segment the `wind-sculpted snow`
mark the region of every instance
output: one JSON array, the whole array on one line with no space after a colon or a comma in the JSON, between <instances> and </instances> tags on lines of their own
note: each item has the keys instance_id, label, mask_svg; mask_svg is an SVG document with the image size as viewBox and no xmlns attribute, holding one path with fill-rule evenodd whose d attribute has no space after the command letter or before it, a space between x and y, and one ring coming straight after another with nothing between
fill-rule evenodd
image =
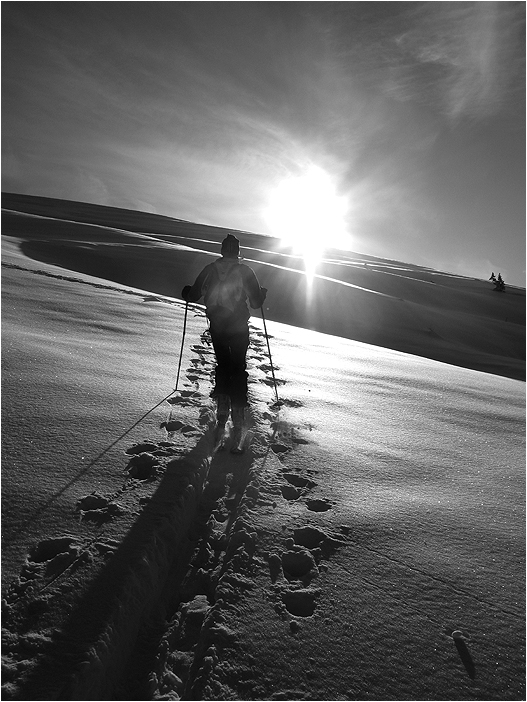
<instances>
[{"instance_id":1,"label":"wind-sculpted snow","mask_svg":"<svg viewBox=\"0 0 527 702\"><path fill-rule=\"evenodd\" d=\"M248 358L251 408L244 455L213 451L214 407L209 396L214 360L202 307L190 305L180 384L173 393L182 329L184 304L174 299L80 271L28 258L9 240L3 250L3 699L524 699L524 460L524 383L268 320L278 401L262 324L253 318ZM383 277L398 279L398 264L385 262Z\"/></svg>"}]
</instances>

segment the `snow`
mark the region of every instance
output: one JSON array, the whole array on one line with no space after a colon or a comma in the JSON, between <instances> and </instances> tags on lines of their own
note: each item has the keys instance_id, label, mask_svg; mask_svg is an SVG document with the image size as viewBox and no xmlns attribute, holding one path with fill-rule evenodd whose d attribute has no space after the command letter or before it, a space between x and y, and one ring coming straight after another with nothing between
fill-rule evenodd
<instances>
[{"instance_id":1,"label":"snow","mask_svg":"<svg viewBox=\"0 0 527 702\"><path fill-rule=\"evenodd\" d=\"M288 300L273 301L279 288L269 285L268 333L281 405L276 405L262 320L252 317L249 361L251 404L250 445L244 455L212 454L213 410L209 397L213 359L201 306L190 306L178 390L173 393L182 338L184 303L155 289L160 235L140 237L144 287L121 283L119 269L130 262L126 235L134 214L125 213L114 247L79 207L80 230L65 202L69 229L58 227L67 249L75 239L95 252L87 267L64 267L64 252L43 243L36 258L27 255L38 235L53 242L52 202L45 218L31 218L31 232L23 215L10 215L3 233L3 559L4 699L524 699L525 399L517 353L508 362L500 343L494 359L485 343L485 363L500 370L500 376L432 359L433 347L423 356L279 322ZM399 277L421 275L455 285L436 314L457 324L451 297L468 309L477 294L477 343L484 338L483 283L377 260L374 266L404 294ZM188 247L171 240L172 254L185 260L174 267L173 294L193 279L210 254L188 266ZM216 231L202 227L190 242L195 253L205 240L213 251ZM488 298L493 314L510 299L516 312L516 291ZM524 329L520 317L506 327L519 347ZM434 345L434 336L409 331L416 343ZM372 270L359 287L373 289L377 271ZM105 264L97 267L95 254L102 248ZM98 274L115 269L113 279Z\"/></svg>"}]
</instances>

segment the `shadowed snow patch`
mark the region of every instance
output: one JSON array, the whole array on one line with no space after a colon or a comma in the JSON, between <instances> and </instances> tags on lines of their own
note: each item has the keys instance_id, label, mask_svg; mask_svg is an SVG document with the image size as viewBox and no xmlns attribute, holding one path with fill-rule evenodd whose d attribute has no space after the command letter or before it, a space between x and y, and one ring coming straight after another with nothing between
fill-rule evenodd
<instances>
[{"instance_id":1,"label":"shadowed snow patch","mask_svg":"<svg viewBox=\"0 0 527 702\"><path fill-rule=\"evenodd\" d=\"M283 476L287 481L296 487L302 488L306 488L311 489L316 486L316 483L308 479L296 474L286 473Z\"/></svg>"},{"instance_id":2,"label":"shadowed snow patch","mask_svg":"<svg viewBox=\"0 0 527 702\"><path fill-rule=\"evenodd\" d=\"M145 480L155 476L157 467L159 464L159 459L148 452L143 452L132 457L126 469L131 477L141 480Z\"/></svg>"},{"instance_id":3,"label":"shadowed snow patch","mask_svg":"<svg viewBox=\"0 0 527 702\"><path fill-rule=\"evenodd\" d=\"M294 530L294 540L296 544L309 548L315 548L328 538L327 534L321 530L317 528L309 526L305 526Z\"/></svg>"},{"instance_id":4,"label":"shadowed snow patch","mask_svg":"<svg viewBox=\"0 0 527 702\"><path fill-rule=\"evenodd\" d=\"M42 563L50 560L60 554L69 553L73 551L77 552L75 545L75 539L70 536L58 537L60 538L47 539L40 542L29 552L29 560L38 563Z\"/></svg>"},{"instance_id":5,"label":"shadowed snow patch","mask_svg":"<svg viewBox=\"0 0 527 702\"><path fill-rule=\"evenodd\" d=\"M291 501L296 500L300 497L301 493L298 489L291 485L280 485L280 489L284 498Z\"/></svg>"},{"instance_id":6,"label":"shadowed snow patch","mask_svg":"<svg viewBox=\"0 0 527 702\"><path fill-rule=\"evenodd\" d=\"M294 578L298 577L302 577L316 568L315 559L309 550L298 546L283 553L281 560L284 573Z\"/></svg>"},{"instance_id":7,"label":"shadowed snow patch","mask_svg":"<svg viewBox=\"0 0 527 702\"><path fill-rule=\"evenodd\" d=\"M294 616L307 617L312 616L316 607L316 600L320 595L320 590L306 588L304 589L288 591L282 593L282 599L288 612Z\"/></svg>"},{"instance_id":8,"label":"shadowed snow patch","mask_svg":"<svg viewBox=\"0 0 527 702\"><path fill-rule=\"evenodd\" d=\"M306 501L306 506L310 511L321 512L329 510L333 507L331 504L325 500L321 499L312 499Z\"/></svg>"}]
</instances>

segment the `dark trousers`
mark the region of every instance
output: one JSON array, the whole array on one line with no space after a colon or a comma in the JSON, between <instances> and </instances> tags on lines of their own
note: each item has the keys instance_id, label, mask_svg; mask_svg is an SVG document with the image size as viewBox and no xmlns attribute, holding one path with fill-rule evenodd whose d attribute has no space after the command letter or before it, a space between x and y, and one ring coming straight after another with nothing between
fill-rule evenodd
<instances>
[{"instance_id":1,"label":"dark trousers","mask_svg":"<svg viewBox=\"0 0 527 702\"><path fill-rule=\"evenodd\" d=\"M229 395L232 407L247 407L247 381L248 375L246 371L246 355L249 344L249 333L248 329L233 332L215 329L211 327L210 332L217 363L215 373L215 387L213 395L225 394Z\"/></svg>"}]
</instances>

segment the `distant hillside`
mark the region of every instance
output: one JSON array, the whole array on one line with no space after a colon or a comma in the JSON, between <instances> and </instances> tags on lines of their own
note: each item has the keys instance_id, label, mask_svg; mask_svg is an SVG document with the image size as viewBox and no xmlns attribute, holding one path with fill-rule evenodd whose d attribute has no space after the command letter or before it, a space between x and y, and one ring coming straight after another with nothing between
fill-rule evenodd
<instances>
[{"instance_id":1,"label":"distant hillside","mask_svg":"<svg viewBox=\"0 0 527 702\"><path fill-rule=\"evenodd\" d=\"M306 279L301 259L282 247L279 240L261 235L199 224L153 214L96 205L15 194L2 194L2 234L17 241L22 252L33 260L49 263L160 294L178 298L183 286L192 282L203 266L219 254L219 244L228 231L235 231L241 242L243 260L254 269L263 285L269 289L265 313L269 319L414 354L465 367L525 380L525 289L510 287L503 293L496 292L491 282L446 273L414 265L351 252L328 251L311 286Z\"/></svg>"}]
</instances>

